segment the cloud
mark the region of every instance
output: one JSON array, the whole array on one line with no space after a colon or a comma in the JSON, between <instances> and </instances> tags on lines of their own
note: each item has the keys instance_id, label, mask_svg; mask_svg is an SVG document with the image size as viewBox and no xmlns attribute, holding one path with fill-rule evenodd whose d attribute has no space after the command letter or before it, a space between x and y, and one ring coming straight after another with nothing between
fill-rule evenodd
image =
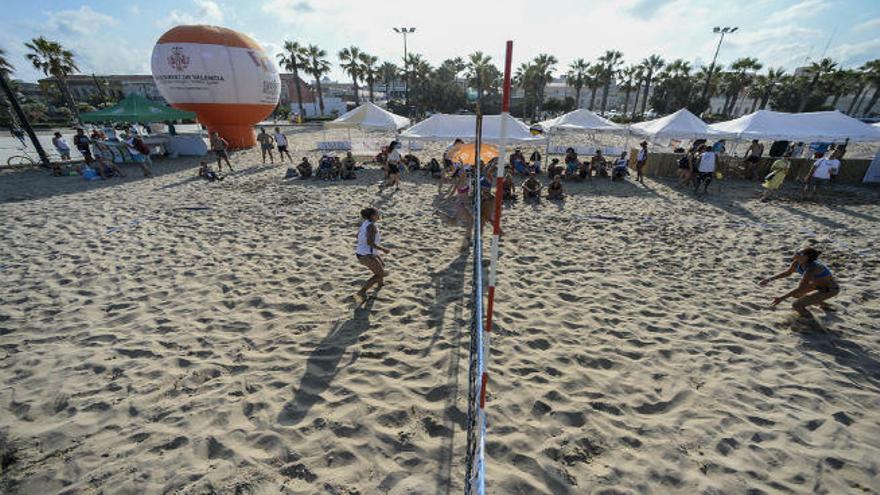
<instances>
[{"instance_id":1,"label":"cloud","mask_svg":"<svg viewBox=\"0 0 880 495\"><path fill-rule=\"evenodd\" d=\"M306 14L315 12L315 8L306 0L267 0L261 7L261 11L274 14L281 14L288 13L291 11L301 14ZM281 20L284 21L285 17L282 16Z\"/></svg>"},{"instance_id":2,"label":"cloud","mask_svg":"<svg viewBox=\"0 0 880 495\"><path fill-rule=\"evenodd\" d=\"M634 16L644 19L649 19L653 17L661 10L676 2L676 0L636 0L627 10Z\"/></svg>"},{"instance_id":3,"label":"cloud","mask_svg":"<svg viewBox=\"0 0 880 495\"><path fill-rule=\"evenodd\" d=\"M818 13L826 9L830 6L827 0L804 0L800 2L778 11L771 14L767 17L767 22L772 23L780 23L798 21L802 21L807 18L815 16Z\"/></svg>"},{"instance_id":4,"label":"cloud","mask_svg":"<svg viewBox=\"0 0 880 495\"><path fill-rule=\"evenodd\" d=\"M873 39L855 43L846 43L832 46L828 51L828 56L839 62L841 67L852 66L859 66L867 60L873 59L880 50L880 39Z\"/></svg>"},{"instance_id":5,"label":"cloud","mask_svg":"<svg viewBox=\"0 0 880 495\"><path fill-rule=\"evenodd\" d=\"M173 25L188 24L218 24L222 22L224 18L223 12L219 5L214 0L192 0L196 10L194 12L175 10L170 11L167 17L161 19L156 23L158 27L168 27Z\"/></svg>"},{"instance_id":6,"label":"cloud","mask_svg":"<svg viewBox=\"0 0 880 495\"><path fill-rule=\"evenodd\" d=\"M117 20L109 15L98 12L87 6L82 6L77 10L63 10L46 13L47 20L44 27L48 32L57 33L65 35L85 35L93 32L97 29L117 24Z\"/></svg>"},{"instance_id":7,"label":"cloud","mask_svg":"<svg viewBox=\"0 0 880 495\"><path fill-rule=\"evenodd\" d=\"M861 32L871 30L880 30L880 17L868 20L856 25L853 29L854 32Z\"/></svg>"}]
</instances>

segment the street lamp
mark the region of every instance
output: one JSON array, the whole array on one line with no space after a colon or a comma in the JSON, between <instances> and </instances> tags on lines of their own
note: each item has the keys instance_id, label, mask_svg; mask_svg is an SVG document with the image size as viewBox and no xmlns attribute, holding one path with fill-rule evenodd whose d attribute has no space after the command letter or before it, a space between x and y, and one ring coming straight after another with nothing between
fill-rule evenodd
<instances>
[{"instance_id":1,"label":"street lamp","mask_svg":"<svg viewBox=\"0 0 880 495\"><path fill-rule=\"evenodd\" d=\"M414 27L407 28L405 27L398 28L396 27L392 29L396 32L403 35L404 47L404 68L405 76L404 80L405 92L405 105L407 109L408 116L411 117L408 100L408 86L409 78L407 44L407 35L416 32Z\"/></svg>"},{"instance_id":2,"label":"street lamp","mask_svg":"<svg viewBox=\"0 0 880 495\"><path fill-rule=\"evenodd\" d=\"M719 51L725 35L730 34L738 30L738 27L724 27L722 28L717 26L713 28L713 33L720 34L720 36L712 62L708 73L706 77L706 80L701 97L701 101L706 99L712 75L714 71L715 65Z\"/></svg>"}]
</instances>

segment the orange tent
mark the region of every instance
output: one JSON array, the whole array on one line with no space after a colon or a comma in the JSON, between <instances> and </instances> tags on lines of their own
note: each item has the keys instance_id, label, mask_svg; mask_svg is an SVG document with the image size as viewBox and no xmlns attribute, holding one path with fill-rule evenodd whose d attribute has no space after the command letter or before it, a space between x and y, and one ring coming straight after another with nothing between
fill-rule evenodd
<instances>
[{"instance_id":1,"label":"orange tent","mask_svg":"<svg viewBox=\"0 0 880 495\"><path fill-rule=\"evenodd\" d=\"M447 156L452 162L470 165L474 165L476 152L474 143L458 144L450 150ZM480 158L483 164L488 164L491 160L499 157L499 151L497 147L491 144L483 143L480 150Z\"/></svg>"}]
</instances>

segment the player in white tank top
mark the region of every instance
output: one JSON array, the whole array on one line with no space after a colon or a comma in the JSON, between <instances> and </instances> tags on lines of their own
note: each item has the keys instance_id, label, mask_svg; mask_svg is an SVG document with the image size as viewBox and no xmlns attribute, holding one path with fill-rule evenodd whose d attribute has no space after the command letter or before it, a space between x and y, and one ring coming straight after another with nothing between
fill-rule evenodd
<instances>
[{"instance_id":1,"label":"player in white tank top","mask_svg":"<svg viewBox=\"0 0 880 495\"><path fill-rule=\"evenodd\" d=\"M356 251L358 262L370 269L373 275L363 286L356 296L360 303L367 299L366 291L374 285L381 289L384 283L384 278L387 274L384 267L384 262L379 255L380 252L389 253L388 249L381 245L381 238L376 223L379 219L379 212L374 208L365 208L360 212L363 219L358 231Z\"/></svg>"}]
</instances>

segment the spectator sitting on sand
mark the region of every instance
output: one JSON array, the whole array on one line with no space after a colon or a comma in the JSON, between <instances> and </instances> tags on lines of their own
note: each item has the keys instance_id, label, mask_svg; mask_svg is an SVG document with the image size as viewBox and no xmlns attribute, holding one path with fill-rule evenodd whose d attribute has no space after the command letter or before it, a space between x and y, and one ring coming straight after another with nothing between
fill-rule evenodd
<instances>
[{"instance_id":1,"label":"spectator sitting on sand","mask_svg":"<svg viewBox=\"0 0 880 495\"><path fill-rule=\"evenodd\" d=\"M525 158L520 149L516 148L514 152L510 155L509 160L509 164L517 174L527 174L527 166Z\"/></svg>"},{"instance_id":2,"label":"spectator sitting on sand","mask_svg":"<svg viewBox=\"0 0 880 495\"><path fill-rule=\"evenodd\" d=\"M535 150L530 156L529 170L534 172L539 175L541 174L542 157L539 151Z\"/></svg>"},{"instance_id":3,"label":"spectator sitting on sand","mask_svg":"<svg viewBox=\"0 0 880 495\"><path fill-rule=\"evenodd\" d=\"M319 161L319 165L316 174L316 179L331 180L333 173L333 159L328 155L323 155Z\"/></svg>"},{"instance_id":4,"label":"spectator sitting on sand","mask_svg":"<svg viewBox=\"0 0 880 495\"><path fill-rule=\"evenodd\" d=\"M585 160L579 164L576 177L576 180L581 181L587 179L592 180L590 161Z\"/></svg>"},{"instance_id":5,"label":"spectator sitting on sand","mask_svg":"<svg viewBox=\"0 0 880 495\"><path fill-rule=\"evenodd\" d=\"M339 161L340 169L340 178L344 180L351 180L356 179L355 169L356 163L352 156L350 152L348 152L346 157Z\"/></svg>"},{"instance_id":6,"label":"spectator sitting on sand","mask_svg":"<svg viewBox=\"0 0 880 495\"><path fill-rule=\"evenodd\" d=\"M817 260L821 252L813 248L809 247L795 253L788 269L784 271L760 281L758 285L765 286L775 279L785 278L796 272L802 276L798 287L791 291L774 299L771 306L775 306L787 298L792 297L796 298L792 306L802 317L812 319L813 315L805 308L812 305L818 305L824 310L829 311L834 309L825 302L839 293L840 289L830 270L822 263Z\"/></svg>"},{"instance_id":7,"label":"spectator sitting on sand","mask_svg":"<svg viewBox=\"0 0 880 495\"><path fill-rule=\"evenodd\" d=\"M530 173L528 178L522 183L523 196L524 202L533 199L540 202L540 192L543 186L537 179L535 173Z\"/></svg>"},{"instance_id":8,"label":"spectator sitting on sand","mask_svg":"<svg viewBox=\"0 0 880 495\"><path fill-rule=\"evenodd\" d=\"M409 154L404 155L403 160L408 171L413 171L418 170L422 167L420 161L415 155Z\"/></svg>"},{"instance_id":9,"label":"spectator sitting on sand","mask_svg":"<svg viewBox=\"0 0 880 495\"><path fill-rule=\"evenodd\" d=\"M556 175L550 184L547 189L547 198L550 200L560 200L564 199L563 192L563 188L560 175Z\"/></svg>"},{"instance_id":10,"label":"spectator sitting on sand","mask_svg":"<svg viewBox=\"0 0 880 495\"><path fill-rule=\"evenodd\" d=\"M356 161L351 152L352 151L347 151L345 156L342 160L342 164L344 168L349 168L353 171L359 168Z\"/></svg>"},{"instance_id":11,"label":"spectator sitting on sand","mask_svg":"<svg viewBox=\"0 0 880 495\"><path fill-rule=\"evenodd\" d=\"M502 185L503 191L503 195L502 199L505 201L514 201L517 199L515 191L515 185L513 179L512 171L508 167L505 172L504 179Z\"/></svg>"},{"instance_id":12,"label":"spectator sitting on sand","mask_svg":"<svg viewBox=\"0 0 880 495\"><path fill-rule=\"evenodd\" d=\"M612 181L617 180L624 180L628 174L629 176L627 154L625 150L616 161L612 173Z\"/></svg>"},{"instance_id":13,"label":"spectator sitting on sand","mask_svg":"<svg viewBox=\"0 0 880 495\"><path fill-rule=\"evenodd\" d=\"M548 166L547 170L548 174L548 177L552 178L556 176L561 175L564 171L563 167L559 165L559 158L553 158Z\"/></svg>"},{"instance_id":14,"label":"spectator sitting on sand","mask_svg":"<svg viewBox=\"0 0 880 495\"><path fill-rule=\"evenodd\" d=\"M304 179L312 176L313 170L313 166L309 161L307 157L302 157L302 161L297 166L297 171L300 177Z\"/></svg>"},{"instance_id":15,"label":"spectator sitting on sand","mask_svg":"<svg viewBox=\"0 0 880 495\"><path fill-rule=\"evenodd\" d=\"M442 168L440 164L436 158L432 158L427 165L426 170L432 177L439 178L442 173Z\"/></svg>"},{"instance_id":16,"label":"spectator sitting on sand","mask_svg":"<svg viewBox=\"0 0 880 495\"><path fill-rule=\"evenodd\" d=\"M595 155L591 158L590 162L591 176L594 171L596 177L608 177L607 165L607 161L603 155L601 150L597 148Z\"/></svg>"},{"instance_id":17,"label":"spectator sitting on sand","mask_svg":"<svg viewBox=\"0 0 880 495\"><path fill-rule=\"evenodd\" d=\"M222 181L224 177L219 175L218 173L212 170L206 161L200 161L199 164L198 176L206 179L210 182L218 181Z\"/></svg>"},{"instance_id":18,"label":"spectator sitting on sand","mask_svg":"<svg viewBox=\"0 0 880 495\"><path fill-rule=\"evenodd\" d=\"M573 148L570 147L566 149L566 153L564 161L565 163L565 170L566 178L573 178L577 172L580 166L580 162L577 154Z\"/></svg>"}]
</instances>

